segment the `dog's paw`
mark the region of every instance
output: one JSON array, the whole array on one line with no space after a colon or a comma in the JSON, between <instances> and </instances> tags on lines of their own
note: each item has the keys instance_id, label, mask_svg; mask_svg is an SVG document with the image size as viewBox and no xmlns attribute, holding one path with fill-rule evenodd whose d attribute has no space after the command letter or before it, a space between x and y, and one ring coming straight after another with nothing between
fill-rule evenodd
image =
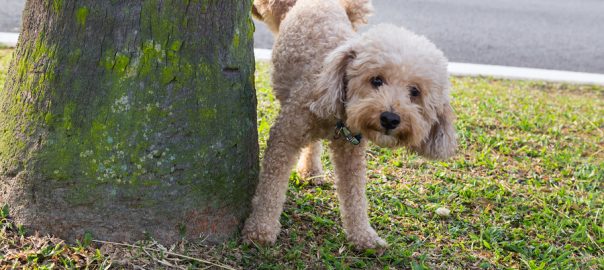
<instances>
[{"instance_id":1,"label":"dog's paw","mask_svg":"<svg viewBox=\"0 0 604 270\"><path fill-rule=\"evenodd\" d=\"M378 254L382 254L389 246L386 241L379 237L375 231L371 228L366 231L362 233L353 234L348 236L348 240L354 245L357 250L361 251L365 251L371 249L375 250Z\"/></svg>"},{"instance_id":2,"label":"dog's paw","mask_svg":"<svg viewBox=\"0 0 604 270\"><path fill-rule=\"evenodd\" d=\"M271 245L275 243L277 239L278 234L280 230L279 224L270 224L265 222L261 222L257 219L249 218L246 222L242 231L242 238L243 242L248 243L254 243L262 245Z\"/></svg>"}]
</instances>

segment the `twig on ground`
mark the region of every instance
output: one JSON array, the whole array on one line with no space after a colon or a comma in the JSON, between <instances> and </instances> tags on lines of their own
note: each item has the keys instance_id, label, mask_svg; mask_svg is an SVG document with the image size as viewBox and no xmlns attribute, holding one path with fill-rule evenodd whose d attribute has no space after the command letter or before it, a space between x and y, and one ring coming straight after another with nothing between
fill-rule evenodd
<instances>
[{"instance_id":1,"label":"twig on ground","mask_svg":"<svg viewBox=\"0 0 604 270\"><path fill-rule=\"evenodd\" d=\"M93 240L93 242L104 244L106 244L122 246L134 248L140 248L144 250L148 250L158 252L163 252L168 255L182 258L202 263L207 264L218 267L223 269L236 270L236 269L230 266L217 263L215 263L205 260L188 256L172 252L159 250L159 249L144 247L145 246L140 246L128 244L97 240Z\"/></svg>"},{"instance_id":2,"label":"twig on ground","mask_svg":"<svg viewBox=\"0 0 604 270\"><path fill-rule=\"evenodd\" d=\"M162 260L156 259L157 262L165 266L172 267L170 268L177 269L186 269L186 268L172 264L164 260Z\"/></svg>"}]
</instances>

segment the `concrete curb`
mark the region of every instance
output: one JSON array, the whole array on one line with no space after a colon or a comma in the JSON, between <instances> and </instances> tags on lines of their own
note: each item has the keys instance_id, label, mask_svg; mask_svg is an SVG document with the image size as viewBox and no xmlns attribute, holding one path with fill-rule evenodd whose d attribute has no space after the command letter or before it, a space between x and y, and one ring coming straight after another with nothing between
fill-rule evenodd
<instances>
[{"instance_id":1,"label":"concrete curb","mask_svg":"<svg viewBox=\"0 0 604 270\"><path fill-rule=\"evenodd\" d=\"M587 73L553 70L515 67L462 63L449 63L449 71L451 75L462 76L489 76L497 78L532 80L539 80L553 82L562 82L580 84L604 85L604 74ZM16 46L19 34L17 33L8 33L0 32L0 45L11 46ZM267 49L254 49L256 60L261 60L268 61L271 57L272 51Z\"/></svg>"},{"instance_id":2,"label":"concrete curb","mask_svg":"<svg viewBox=\"0 0 604 270\"><path fill-rule=\"evenodd\" d=\"M459 63L449 63L448 69L451 75L464 76L489 76L497 78L529 80L538 80L552 82L562 82L578 84L604 85L604 74L588 73L566 71L528 68L490 65Z\"/></svg>"},{"instance_id":3,"label":"concrete curb","mask_svg":"<svg viewBox=\"0 0 604 270\"><path fill-rule=\"evenodd\" d=\"M18 40L19 34L17 33L12 33L0 32L0 45L4 45L7 46L12 47L16 46Z\"/></svg>"}]
</instances>

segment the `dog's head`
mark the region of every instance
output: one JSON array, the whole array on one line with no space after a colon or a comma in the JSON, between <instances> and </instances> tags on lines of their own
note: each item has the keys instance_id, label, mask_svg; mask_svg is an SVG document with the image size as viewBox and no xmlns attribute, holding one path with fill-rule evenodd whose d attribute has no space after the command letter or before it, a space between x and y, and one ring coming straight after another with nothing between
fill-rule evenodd
<instances>
[{"instance_id":1,"label":"dog's head","mask_svg":"<svg viewBox=\"0 0 604 270\"><path fill-rule=\"evenodd\" d=\"M321 118L327 119L334 118L346 119L346 124L351 131L358 132L378 145L385 147L407 147L428 158L443 159L453 155L457 145L453 121L455 117L450 105L449 84L446 59L441 51L425 38L414 34L407 30L390 25L377 25L367 32L348 41L336 49L327 57L322 72L319 76L314 95L316 99L311 105L311 111Z\"/></svg>"}]
</instances>

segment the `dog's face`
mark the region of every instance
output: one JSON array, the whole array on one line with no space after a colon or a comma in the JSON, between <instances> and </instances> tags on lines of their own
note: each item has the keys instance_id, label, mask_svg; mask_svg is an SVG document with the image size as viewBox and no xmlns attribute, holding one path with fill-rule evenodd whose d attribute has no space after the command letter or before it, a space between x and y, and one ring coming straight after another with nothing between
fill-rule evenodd
<instances>
[{"instance_id":1,"label":"dog's face","mask_svg":"<svg viewBox=\"0 0 604 270\"><path fill-rule=\"evenodd\" d=\"M358 132L379 146L388 147L407 147L425 156L432 158L447 158L455 152L456 144L455 131L453 125L454 116L449 103L449 86L446 57L431 42L404 29L388 25L378 25L359 37L353 39L338 48L328 57L318 81L318 98L311 106L311 110L320 117L327 118L335 116L346 119L346 124L352 132Z\"/></svg>"}]
</instances>

